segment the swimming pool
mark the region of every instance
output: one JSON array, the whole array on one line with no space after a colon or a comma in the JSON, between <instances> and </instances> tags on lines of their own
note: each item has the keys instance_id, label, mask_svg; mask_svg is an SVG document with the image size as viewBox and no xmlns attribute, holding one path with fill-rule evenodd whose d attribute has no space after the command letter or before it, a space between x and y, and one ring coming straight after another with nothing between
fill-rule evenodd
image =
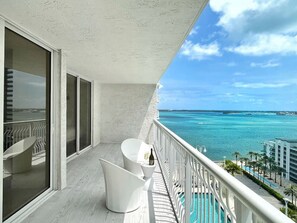
<instances>
[{"instance_id":1,"label":"swimming pool","mask_svg":"<svg viewBox=\"0 0 297 223\"><path fill-rule=\"evenodd\" d=\"M213 222L213 218L215 218L215 223L224 223L225 213L223 209L221 207L220 212L220 219L219 216L219 212L218 214L219 206L217 200L215 200L215 207L212 206L214 206L212 202L208 202L208 201L213 199L213 195L211 194L209 195L208 193L204 194L199 193L199 194L195 193L192 197L191 215L190 218L191 222L196 223ZM184 197L181 197L181 200L184 205ZM230 219L226 219L228 223L231 223ZM215 208L214 212L215 214L213 217L213 210ZM205 217L204 214L204 208L205 210ZM208 213L208 212L210 208L210 213Z\"/></svg>"},{"instance_id":2,"label":"swimming pool","mask_svg":"<svg viewBox=\"0 0 297 223\"><path fill-rule=\"evenodd\" d=\"M264 183L271 187L275 189L278 188L278 187L279 186L274 183L270 181L261 175L260 175L256 172L254 172L251 168L244 166L243 165L244 170L245 170L250 173L250 174L254 176L258 179L259 179L263 182L264 179Z\"/></svg>"}]
</instances>

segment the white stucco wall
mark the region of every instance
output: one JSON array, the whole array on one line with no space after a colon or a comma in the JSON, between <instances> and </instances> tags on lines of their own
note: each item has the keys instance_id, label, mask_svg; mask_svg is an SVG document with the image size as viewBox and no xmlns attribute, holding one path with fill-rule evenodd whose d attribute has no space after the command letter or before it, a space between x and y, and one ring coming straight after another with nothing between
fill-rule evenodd
<instances>
[{"instance_id":1,"label":"white stucco wall","mask_svg":"<svg viewBox=\"0 0 297 223\"><path fill-rule=\"evenodd\" d=\"M127 138L133 137L147 141L147 136L153 120L157 115L157 111L156 106L157 102L156 93L156 84L101 84L101 118L100 131L101 135L100 140L103 143L110 143L121 142Z\"/></svg>"},{"instance_id":2,"label":"white stucco wall","mask_svg":"<svg viewBox=\"0 0 297 223\"><path fill-rule=\"evenodd\" d=\"M94 81L93 84L93 141L92 145L95 146L99 144L100 142L100 116L101 118L100 111L100 102L101 90L101 86L99 82L98 81Z\"/></svg>"},{"instance_id":3,"label":"white stucco wall","mask_svg":"<svg viewBox=\"0 0 297 223\"><path fill-rule=\"evenodd\" d=\"M66 64L66 58L62 50L55 51L53 56L54 60L53 79L53 115L54 134L52 140L53 163L53 167L52 171L54 172L53 185L53 190L61 190L67 186L67 168L66 149L67 133L66 129L67 115L66 107L67 109L66 92L67 81Z\"/></svg>"}]
</instances>

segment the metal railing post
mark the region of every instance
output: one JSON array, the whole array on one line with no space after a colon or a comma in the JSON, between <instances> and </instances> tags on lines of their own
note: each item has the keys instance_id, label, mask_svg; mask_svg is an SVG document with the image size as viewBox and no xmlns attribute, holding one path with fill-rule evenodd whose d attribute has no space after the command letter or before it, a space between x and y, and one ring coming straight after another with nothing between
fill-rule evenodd
<instances>
[{"instance_id":1,"label":"metal railing post","mask_svg":"<svg viewBox=\"0 0 297 223\"><path fill-rule=\"evenodd\" d=\"M169 152L169 159L168 157L169 161L169 189L170 193L172 193L173 183L173 171L174 167L173 154L173 150L172 148ZM169 145L172 146L171 140L170 139Z\"/></svg>"},{"instance_id":2,"label":"metal railing post","mask_svg":"<svg viewBox=\"0 0 297 223\"><path fill-rule=\"evenodd\" d=\"M33 127L33 123L31 121L29 124L29 137L33 136L32 135Z\"/></svg>"},{"instance_id":3,"label":"metal railing post","mask_svg":"<svg viewBox=\"0 0 297 223\"><path fill-rule=\"evenodd\" d=\"M170 195L177 217L180 222L190 223L192 218L192 222L210 222L263 223L292 223L294 222L270 204L237 180L216 164L210 160L174 133L156 120L154 122L158 131L156 144L160 144L160 153L163 157L160 157L161 168L165 167L163 173L166 180L166 186L171 185L169 189Z\"/></svg>"},{"instance_id":4,"label":"metal railing post","mask_svg":"<svg viewBox=\"0 0 297 223\"><path fill-rule=\"evenodd\" d=\"M191 193L192 177L190 161L190 157L187 153L186 155L185 164L185 223L190 223L191 203Z\"/></svg>"},{"instance_id":5,"label":"metal railing post","mask_svg":"<svg viewBox=\"0 0 297 223\"><path fill-rule=\"evenodd\" d=\"M236 198L234 198L236 221L236 222L247 223L253 222L252 217L253 216L252 213L251 209L247 208L241 201Z\"/></svg>"},{"instance_id":6,"label":"metal railing post","mask_svg":"<svg viewBox=\"0 0 297 223\"><path fill-rule=\"evenodd\" d=\"M33 150L33 155L42 151L45 150L46 132L46 124L45 119L36 119L36 120L8 122L4 123L4 132L3 134L5 145L4 149L6 149L15 143L27 137L36 136L37 140Z\"/></svg>"}]
</instances>

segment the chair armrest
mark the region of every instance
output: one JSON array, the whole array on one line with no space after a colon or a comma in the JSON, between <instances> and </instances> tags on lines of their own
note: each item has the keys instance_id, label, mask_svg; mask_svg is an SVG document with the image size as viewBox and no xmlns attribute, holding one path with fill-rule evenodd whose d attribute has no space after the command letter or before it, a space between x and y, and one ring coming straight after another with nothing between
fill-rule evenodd
<instances>
[{"instance_id":1,"label":"chair armrest","mask_svg":"<svg viewBox=\"0 0 297 223\"><path fill-rule=\"evenodd\" d=\"M14 152L16 153L11 153L4 155L3 156L3 160L7 160L12 158L18 155L19 154L21 153L19 152Z\"/></svg>"}]
</instances>

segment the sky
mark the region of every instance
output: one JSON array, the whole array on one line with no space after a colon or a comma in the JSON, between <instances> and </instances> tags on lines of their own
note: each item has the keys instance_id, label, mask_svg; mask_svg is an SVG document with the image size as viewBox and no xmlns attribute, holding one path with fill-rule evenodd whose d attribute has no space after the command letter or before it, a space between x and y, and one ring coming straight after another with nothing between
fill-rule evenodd
<instances>
[{"instance_id":1,"label":"sky","mask_svg":"<svg viewBox=\"0 0 297 223\"><path fill-rule=\"evenodd\" d=\"M23 72L16 70L14 70L13 77L13 108L39 108L44 109L46 105L45 101L46 95L46 85L45 87L46 82L45 77L40 76Z\"/></svg>"},{"instance_id":2,"label":"sky","mask_svg":"<svg viewBox=\"0 0 297 223\"><path fill-rule=\"evenodd\" d=\"M179 51L160 81L158 109L231 110L282 111L297 111L297 5L296 0L210 0Z\"/></svg>"}]
</instances>

